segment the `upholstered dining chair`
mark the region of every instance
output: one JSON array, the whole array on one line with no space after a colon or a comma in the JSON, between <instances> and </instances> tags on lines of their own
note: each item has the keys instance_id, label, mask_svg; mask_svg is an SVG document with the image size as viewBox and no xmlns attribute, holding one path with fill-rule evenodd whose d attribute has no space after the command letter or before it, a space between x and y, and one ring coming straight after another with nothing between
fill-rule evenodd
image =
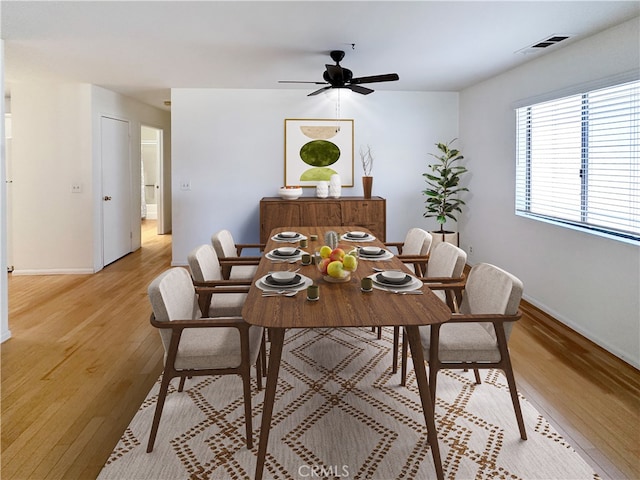
<instances>
[{"instance_id":1,"label":"upholstered dining chair","mask_svg":"<svg viewBox=\"0 0 640 480\"><path fill-rule=\"evenodd\" d=\"M396 248L398 254L398 258L408 265L406 266L416 274L420 276L424 275L424 269L432 242L432 237L430 233L420 228L415 227L408 230L403 242L386 242L384 246Z\"/></svg>"},{"instance_id":2,"label":"upholstered dining chair","mask_svg":"<svg viewBox=\"0 0 640 480\"><path fill-rule=\"evenodd\" d=\"M240 316L251 279L223 279L220 263L214 248L210 245L203 244L190 251L187 256L188 265L195 285L202 287L224 288L227 292L221 296L217 296L215 300L216 316ZM213 301L214 290L208 290L204 289L199 296L199 302L202 314L208 316L208 310ZM229 292L231 288L235 292Z\"/></svg>"},{"instance_id":3,"label":"upholstered dining chair","mask_svg":"<svg viewBox=\"0 0 640 480\"><path fill-rule=\"evenodd\" d=\"M432 237L430 233L418 227L414 227L409 229L403 242L385 242L384 246L394 248L397 252L397 257L415 274L419 276L423 276L432 241ZM377 338L381 340L382 327L377 327ZM394 330L394 335L397 339L397 331ZM397 354L395 357L394 363L397 362ZM372 327L372 331L376 331L376 327ZM397 341L395 341L396 348L397 350ZM394 367L394 374L396 370Z\"/></svg>"},{"instance_id":4,"label":"upholstered dining chair","mask_svg":"<svg viewBox=\"0 0 640 480\"><path fill-rule=\"evenodd\" d=\"M421 340L425 356L429 365L429 382L432 399L435 403L438 371L442 369L474 369L477 385L480 381L477 369L501 369L505 375L522 440L527 438L507 343L512 330L513 323L521 318L519 307L524 285L517 277L491 264L481 263L474 266L469 273L458 312L453 313L450 320L442 324L420 327Z\"/></svg>"},{"instance_id":5,"label":"upholstered dining chair","mask_svg":"<svg viewBox=\"0 0 640 480\"><path fill-rule=\"evenodd\" d=\"M159 331L165 352L163 373L147 448L147 452L152 452L155 441L169 385L173 378L180 377L180 385L177 391L182 391L185 377L236 374L242 377L245 413L246 444L249 449L253 447L252 438L251 391L250 384L251 365L255 364L259 373L261 368L259 353L263 331L262 327L250 326L239 316L222 316L214 318L202 317L197 300L197 291L187 270L180 267L174 267L157 276L148 287L148 294L153 310L150 321ZM259 380L258 388L262 388ZM258 373L258 380L262 376Z\"/></svg>"},{"instance_id":6,"label":"upholstered dining chair","mask_svg":"<svg viewBox=\"0 0 640 480\"><path fill-rule=\"evenodd\" d=\"M264 250L265 244L236 244L230 231L225 229L212 234L211 241L221 264L224 279L252 279L255 275L260 258L260 256L242 256L243 249L255 249Z\"/></svg>"},{"instance_id":7,"label":"upholstered dining chair","mask_svg":"<svg viewBox=\"0 0 640 480\"><path fill-rule=\"evenodd\" d=\"M425 276L420 278L427 287L431 284L447 284L451 288L432 291L454 311L460 296L460 292L464 285L464 270L467 258L466 252L452 243L442 242L436 245L430 253L428 262L425 271ZM407 351L407 344L405 340L403 331L401 374L401 385L405 385L406 377ZM399 327L394 327L393 363L391 372L396 373L397 369L397 360L399 337Z\"/></svg>"}]
</instances>

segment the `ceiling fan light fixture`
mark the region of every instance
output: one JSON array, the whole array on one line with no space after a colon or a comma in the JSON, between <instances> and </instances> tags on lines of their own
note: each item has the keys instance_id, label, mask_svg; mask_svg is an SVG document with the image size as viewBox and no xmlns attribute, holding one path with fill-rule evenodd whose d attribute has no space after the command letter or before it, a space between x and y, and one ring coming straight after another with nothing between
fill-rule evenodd
<instances>
[{"instance_id":1,"label":"ceiling fan light fixture","mask_svg":"<svg viewBox=\"0 0 640 480\"><path fill-rule=\"evenodd\" d=\"M360 94L367 95L374 92L374 90L366 87L361 86L361 84L386 82L399 80L399 75L395 73L354 78L351 70L340 65L339 62L344 58L345 52L341 50L334 50L330 52L330 57L337 63L334 65L326 64L323 76L324 82L292 81L279 81L279 83L313 83L326 86L308 94L308 96L313 96L333 88L345 88Z\"/></svg>"}]
</instances>

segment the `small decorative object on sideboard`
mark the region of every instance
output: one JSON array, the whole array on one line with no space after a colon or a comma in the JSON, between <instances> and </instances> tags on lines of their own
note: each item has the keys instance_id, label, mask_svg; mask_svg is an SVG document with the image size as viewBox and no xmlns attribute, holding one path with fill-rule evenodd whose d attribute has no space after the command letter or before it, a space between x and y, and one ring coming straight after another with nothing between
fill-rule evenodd
<instances>
[{"instance_id":1,"label":"small decorative object on sideboard","mask_svg":"<svg viewBox=\"0 0 640 480\"><path fill-rule=\"evenodd\" d=\"M301 187L297 186L286 186L280 188L278 193L281 198L289 200L297 199L302 195L303 191Z\"/></svg>"},{"instance_id":2,"label":"small decorative object on sideboard","mask_svg":"<svg viewBox=\"0 0 640 480\"><path fill-rule=\"evenodd\" d=\"M364 176L362 177L364 196L364 198L369 199L371 198L372 186L373 178L371 174L373 163L373 159L371 151L371 147L367 145L366 149L361 146L360 151L361 162L362 162Z\"/></svg>"},{"instance_id":3,"label":"small decorative object on sideboard","mask_svg":"<svg viewBox=\"0 0 640 480\"><path fill-rule=\"evenodd\" d=\"M339 198L341 194L341 179L338 174L334 174L330 176L329 189L329 196L333 198Z\"/></svg>"},{"instance_id":4,"label":"small decorative object on sideboard","mask_svg":"<svg viewBox=\"0 0 640 480\"><path fill-rule=\"evenodd\" d=\"M318 181L316 188L316 196L319 198L327 198L329 194L329 185L327 181Z\"/></svg>"}]
</instances>

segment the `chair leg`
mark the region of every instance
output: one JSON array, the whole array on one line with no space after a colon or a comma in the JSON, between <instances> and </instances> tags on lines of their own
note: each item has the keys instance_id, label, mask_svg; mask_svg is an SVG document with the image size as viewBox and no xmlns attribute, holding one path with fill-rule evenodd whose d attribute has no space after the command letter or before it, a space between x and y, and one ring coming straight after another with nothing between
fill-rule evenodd
<instances>
[{"instance_id":1,"label":"chair leg","mask_svg":"<svg viewBox=\"0 0 640 480\"><path fill-rule=\"evenodd\" d=\"M252 434L252 419L251 404L252 398L251 398L250 375L250 367L246 369L242 375L244 395L245 419L246 437L247 449L253 449Z\"/></svg>"},{"instance_id":2,"label":"chair leg","mask_svg":"<svg viewBox=\"0 0 640 480\"><path fill-rule=\"evenodd\" d=\"M179 387L178 388L178 392L182 392L185 384L186 378L186 376L181 376L180 379Z\"/></svg>"},{"instance_id":3,"label":"chair leg","mask_svg":"<svg viewBox=\"0 0 640 480\"><path fill-rule=\"evenodd\" d=\"M504 325L501 323L494 322L494 328L496 335L500 352L501 358L502 369L505 374L507 381L521 437L522 441L527 439L526 431L521 410L517 389L509 354L506 336L504 329Z\"/></svg>"},{"instance_id":4,"label":"chair leg","mask_svg":"<svg viewBox=\"0 0 640 480\"><path fill-rule=\"evenodd\" d=\"M382 335L382 327L377 327L377 339L380 340Z\"/></svg>"},{"instance_id":5,"label":"chair leg","mask_svg":"<svg viewBox=\"0 0 640 480\"><path fill-rule=\"evenodd\" d=\"M441 324L434 324L430 326L430 334L429 357L428 361L429 363L429 379L430 391L434 408L436 403L437 374L440 368L439 351L439 333Z\"/></svg>"},{"instance_id":6,"label":"chair leg","mask_svg":"<svg viewBox=\"0 0 640 480\"><path fill-rule=\"evenodd\" d=\"M475 375L476 384L481 384L481 379L479 374L479 370L476 368L474 368L474 377Z\"/></svg>"},{"instance_id":7,"label":"chair leg","mask_svg":"<svg viewBox=\"0 0 640 480\"><path fill-rule=\"evenodd\" d=\"M265 329L263 332L262 343L261 347L262 365L262 369L261 373L263 377L267 377L267 363L266 344L266 340L268 329Z\"/></svg>"},{"instance_id":8,"label":"chair leg","mask_svg":"<svg viewBox=\"0 0 640 480\"><path fill-rule=\"evenodd\" d=\"M397 371L398 358L399 338L399 327L394 325L393 330L393 351L392 368L392 372L394 375Z\"/></svg>"},{"instance_id":9,"label":"chair leg","mask_svg":"<svg viewBox=\"0 0 640 480\"><path fill-rule=\"evenodd\" d=\"M257 387L258 391L262 390L262 372L263 368L262 363L262 358L260 353L257 357L256 364L256 373Z\"/></svg>"},{"instance_id":10,"label":"chair leg","mask_svg":"<svg viewBox=\"0 0 640 480\"><path fill-rule=\"evenodd\" d=\"M408 354L406 334L403 328L402 335L401 361L401 383L400 381L401 386L406 386L406 385Z\"/></svg>"},{"instance_id":11,"label":"chair leg","mask_svg":"<svg viewBox=\"0 0 640 480\"><path fill-rule=\"evenodd\" d=\"M162 413L168 389L171 379L171 377L164 372L157 401L148 444L147 449L147 453L151 453L153 449L159 425L160 420Z\"/></svg>"}]
</instances>

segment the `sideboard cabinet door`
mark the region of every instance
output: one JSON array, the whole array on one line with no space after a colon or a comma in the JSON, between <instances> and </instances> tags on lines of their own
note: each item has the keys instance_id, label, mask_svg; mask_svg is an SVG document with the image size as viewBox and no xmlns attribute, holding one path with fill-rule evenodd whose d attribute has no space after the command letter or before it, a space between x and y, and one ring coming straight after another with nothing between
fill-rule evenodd
<instances>
[{"instance_id":1,"label":"sideboard cabinet door","mask_svg":"<svg viewBox=\"0 0 640 480\"><path fill-rule=\"evenodd\" d=\"M386 241L386 208L384 199L367 199L359 201L345 201L342 206L343 225L358 225L368 229L378 238L382 241Z\"/></svg>"},{"instance_id":2,"label":"sideboard cabinet door","mask_svg":"<svg viewBox=\"0 0 640 480\"><path fill-rule=\"evenodd\" d=\"M294 226L301 225L301 220L303 217L300 204L293 201L268 201L270 202L261 201L260 208L260 243L266 243L272 229L281 226Z\"/></svg>"}]
</instances>

